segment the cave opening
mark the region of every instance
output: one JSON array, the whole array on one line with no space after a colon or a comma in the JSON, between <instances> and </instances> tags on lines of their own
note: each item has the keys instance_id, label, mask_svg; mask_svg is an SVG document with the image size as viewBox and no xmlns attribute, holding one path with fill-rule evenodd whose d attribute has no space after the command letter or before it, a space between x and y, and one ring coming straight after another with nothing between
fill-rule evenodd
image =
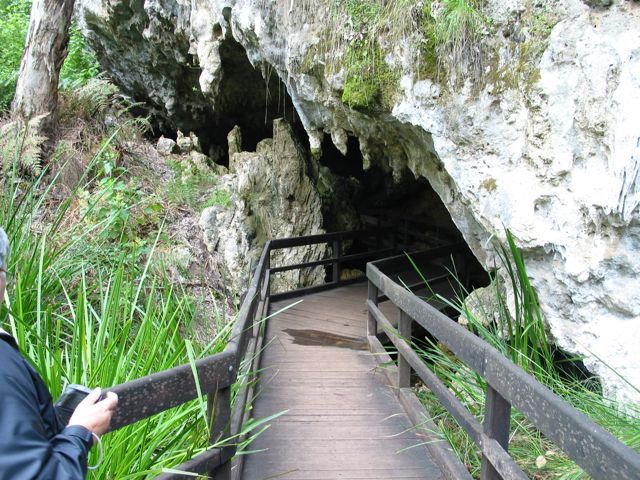
<instances>
[{"instance_id":1,"label":"cave opening","mask_svg":"<svg viewBox=\"0 0 640 480\"><path fill-rule=\"evenodd\" d=\"M274 118L284 118L299 133L303 127L286 88L275 71L269 65L257 69L251 64L244 48L232 38L226 38L221 44L219 49L223 72L223 76L215 103L214 112L210 120L201 127L197 133L203 149L216 163L228 165L228 154L227 135L236 125L240 127L242 134L242 151L255 151L257 143L261 140L272 136Z\"/></svg>"},{"instance_id":2,"label":"cave opening","mask_svg":"<svg viewBox=\"0 0 640 480\"><path fill-rule=\"evenodd\" d=\"M285 86L275 70L269 65L261 65L256 68L251 63L244 48L233 37L229 36L220 42L219 51L221 62L222 77L214 99L203 99L195 111L181 117L179 125L169 124L160 117L156 119L156 126L159 133L175 140L177 136L177 128L182 128L184 135L191 131L197 135L203 152L215 163L229 166L227 134L237 125L242 133L242 151L255 151L257 143L261 140L272 137L274 119L283 118L290 124L303 144L308 148L308 141L301 121ZM194 90L199 88L195 77L188 83Z\"/></svg>"},{"instance_id":3,"label":"cave opening","mask_svg":"<svg viewBox=\"0 0 640 480\"><path fill-rule=\"evenodd\" d=\"M414 175L407 167L399 177L386 166L390 163L388 157L375 161L365 169L359 141L354 135L347 138L347 152L343 155L333 144L327 134L322 144L322 154L319 160L321 174L330 177L332 188L327 192L322 191L324 226L326 231L365 230L379 231L389 227L393 233L381 242L379 237L367 237L345 244L343 254L357 256L378 251L381 258L400 254L404 267L392 275L395 280L411 289L447 316L456 320L459 314L453 306L463 293L489 284L489 276L469 249L442 200L425 177ZM344 263L339 274L344 281L363 276L368 259L359 258ZM436 261L422 262L423 252L444 246L445 254ZM416 324L413 333L416 339L432 338L428 332ZM380 333L379 338L384 345L391 345L389 338ZM327 270L327 282L334 272ZM429 279L428 286L423 280Z\"/></svg>"},{"instance_id":4,"label":"cave opening","mask_svg":"<svg viewBox=\"0 0 640 480\"><path fill-rule=\"evenodd\" d=\"M322 144L322 154L319 160L320 165L331 172L335 196L326 195L323 204L326 231L335 231L381 226L395 227L399 235L399 247L408 251L435 247L464 241L442 201L426 178L416 177L406 168L399 181L393 180L392 173L376 162L365 169L364 162L357 137L349 136L347 142L347 152L343 155L335 146L327 134ZM352 208L346 209L341 197L347 197ZM345 218L346 214L356 218Z\"/></svg>"},{"instance_id":5,"label":"cave opening","mask_svg":"<svg viewBox=\"0 0 640 480\"><path fill-rule=\"evenodd\" d=\"M342 155L329 136L325 135L322 145L322 154L319 160L320 168L327 168L333 177L334 195L325 194L323 201L324 228L329 232L334 231L391 227L395 230L395 252L412 258L411 265L391 277L455 321L460 321L459 302L465 298L465 309L480 301L466 299L473 290L487 288L480 296L489 296L495 285L490 282L497 272L487 272L473 254L452 219L444 203L426 178L414 175L407 167L396 179L385 165L391 163L386 159L372 163L366 170L358 139L354 136L348 136L346 154ZM551 343L553 361L560 377L570 381L578 381L591 391L602 393L602 387L597 377L590 373L581 360ZM422 251L456 244L459 249L443 262L448 274L433 276L432 264L418 261ZM418 324L413 324L412 338L426 349L438 344L438 339ZM348 243L343 254L359 254L380 248L381 244L371 245L372 239ZM345 263L345 269L365 272L367 259ZM390 357L395 358L394 347L385 332L378 334L379 340L391 350ZM486 315L490 310L479 312L475 309L474 314ZM497 329L497 323L489 323L489 329ZM327 281L331 281L332 270L328 270ZM429 286L424 285L424 278L429 278ZM344 215L356 217L349 222ZM493 307L487 302L481 309ZM352 273L343 279L348 281Z\"/></svg>"}]
</instances>

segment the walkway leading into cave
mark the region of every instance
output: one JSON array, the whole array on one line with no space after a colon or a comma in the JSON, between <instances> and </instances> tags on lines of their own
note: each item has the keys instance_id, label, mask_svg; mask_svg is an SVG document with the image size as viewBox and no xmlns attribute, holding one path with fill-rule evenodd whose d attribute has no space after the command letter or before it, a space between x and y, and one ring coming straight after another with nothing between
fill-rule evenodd
<instances>
[{"instance_id":1,"label":"walkway leading into cave","mask_svg":"<svg viewBox=\"0 0 640 480\"><path fill-rule=\"evenodd\" d=\"M252 417L263 418L285 411L250 445L250 450L259 452L246 456L242 478L248 480L287 479L442 479L442 474L424 445L424 440L417 436L394 391L389 385L376 356L369 351L366 335L367 312L366 307L367 283L359 283L272 304L271 311L276 312L287 306L296 304L270 318L267 329L257 397ZM388 318L397 318L393 311L386 311ZM396 308L388 301L387 310Z\"/></svg>"}]
</instances>

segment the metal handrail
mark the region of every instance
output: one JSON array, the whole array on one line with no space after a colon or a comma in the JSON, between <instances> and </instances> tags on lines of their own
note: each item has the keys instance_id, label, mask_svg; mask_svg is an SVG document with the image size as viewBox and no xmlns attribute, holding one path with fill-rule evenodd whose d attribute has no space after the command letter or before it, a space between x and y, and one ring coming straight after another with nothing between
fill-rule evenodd
<instances>
[{"instance_id":1,"label":"metal handrail","mask_svg":"<svg viewBox=\"0 0 640 480\"><path fill-rule=\"evenodd\" d=\"M481 479L518 479L527 478L508 453L509 427L511 406L517 408L545 435L552 440L571 458L593 477L603 479L640 479L640 455L564 401L485 342L392 280L381 268L390 265L389 259L368 264L369 298L367 302L369 314L368 335L376 336L378 324L385 330L398 352L398 384L400 388L409 387L412 370L419 376L478 446L483 456ZM486 380L487 384L484 425L480 423L431 371L409 345L412 322L417 323L436 338L463 362ZM382 294L400 309L398 328L394 327L377 306Z\"/></svg>"}]
</instances>

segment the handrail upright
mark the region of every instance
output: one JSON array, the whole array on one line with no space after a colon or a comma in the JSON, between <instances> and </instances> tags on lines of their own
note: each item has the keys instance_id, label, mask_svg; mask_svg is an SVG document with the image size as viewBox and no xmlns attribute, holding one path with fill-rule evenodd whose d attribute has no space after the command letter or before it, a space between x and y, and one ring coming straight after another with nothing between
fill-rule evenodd
<instances>
[{"instance_id":1,"label":"handrail upright","mask_svg":"<svg viewBox=\"0 0 640 480\"><path fill-rule=\"evenodd\" d=\"M379 290L377 286L368 278L368 301L377 307L379 299ZM377 334L377 321L371 309L368 309L367 336L371 336L375 337Z\"/></svg>"},{"instance_id":2,"label":"handrail upright","mask_svg":"<svg viewBox=\"0 0 640 480\"><path fill-rule=\"evenodd\" d=\"M373 235L370 231L341 232L267 241L264 247L258 264L253 274L228 342L223 351L195 362L198 382L207 398L207 408L209 427L209 442L213 445L231 434L237 434L243 421L247 418L246 401L251 398L250 387L244 385L238 395L240 400L231 409L231 387L238 377L242 359L249 353L254 356L262 346L261 334L265 327L258 321L268 313L271 300L271 276L273 269L270 258L271 250L323 243L333 243L334 253L330 263L334 265L332 286L340 283L340 271L342 262L346 260L352 261L361 254L342 256L343 240ZM109 388L120 395L119 406L114 416L111 431L197 398L197 390L191 363L177 367ZM219 448L211 448L178 466L174 469L199 474L207 474L218 479L239 478L242 456L236 461L238 469L232 470L231 461L237 448L229 443ZM191 474L166 473L156 477L164 480L180 478L191 478ZM389 232L395 232L394 228L383 228L372 233L378 237ZM369 325L374 327L368 334L375 335L375 319L370 318ZM369 295L377 302L377 286ZM251 363L255 367L259 363L257 355ZM306 264L299 264L296 268L305 268ZM397 239L394 233L394 246Z\"/></svg>"},{"instance_id":3,"label":"handrail upright","mask_svg":"<svg viewBox=\"0 0 640 480\"><path fill-rule=\"evenodd\" d=\"M388 334L389 340L396 346L401 364L406 362L432 391L479 447L482 454L481 479L526 479L527 477L508 454L510 410L515 407L588 473L597 479L635 480L640 478L640 455L552 392L484 341L399 285L380 270L379 265L395 265L387 261L367 263L367 277L369 281L369 299L366 304L369 313L368 332L376 331L378 322ZM435 337L470 368L484 378L487 384L485 421L483 426L429 368L409 345L410 337L406 326L406 322L416 322ZM402 311L400 327L404 334L397 330L378 308L379 293L388 299ZM400 379L400 386L407 384L406 364Z\"/></svg>"}]
</instances>

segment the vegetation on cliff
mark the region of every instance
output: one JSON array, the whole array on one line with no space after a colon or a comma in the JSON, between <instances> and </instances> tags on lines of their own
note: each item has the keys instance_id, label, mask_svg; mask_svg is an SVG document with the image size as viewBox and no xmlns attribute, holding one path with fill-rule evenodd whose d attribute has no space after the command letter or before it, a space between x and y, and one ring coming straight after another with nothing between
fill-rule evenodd
<instances>
[{"instance_id":1,"label":"vegetation on cliff","mask_svg":"<svg viewBox=\"0 0 640 480\"><path fill-rule=\"evenodd\" d=\"M533 4L516 15L506 25L498 25L486 12L486 2L482 0L401 0L390 2L375 0L349 0L345 2L330 0L324 39L319 47L328 73L332 75L342 71L344 75L341 101L352 108L362 111L390 110L400 90L399 81L402 74L409 74L418 80L429 79L447 88L459 87L468 81L477 88L487 84L495 84L500 88L526 87L538 78L537 61L543 50L549 33L559 19L559 14L543 2Z\"/></svg>"},{"instance_id":2,"label":"vegetation on cliff","mask_svg":"<svg viewBox=\"0 0 640 480\"><path fill-rule=\"evenodd\" d=\"M415 75L433 79L444 78L444 72L474 79L480 75L482 65L482 46L480 37L489 20L482 12L480 0L446 0L441 2L410 0L400 0L393 2L381 2L377 0L351 0L340 2L331 0L326 37L327 49L326 61L330 72L336 72L344 67L345 77L342 101L352 108L363 110L390 109L399 88L401 66L397 54L408 55Z\"/></svg>"}]
</instances>

